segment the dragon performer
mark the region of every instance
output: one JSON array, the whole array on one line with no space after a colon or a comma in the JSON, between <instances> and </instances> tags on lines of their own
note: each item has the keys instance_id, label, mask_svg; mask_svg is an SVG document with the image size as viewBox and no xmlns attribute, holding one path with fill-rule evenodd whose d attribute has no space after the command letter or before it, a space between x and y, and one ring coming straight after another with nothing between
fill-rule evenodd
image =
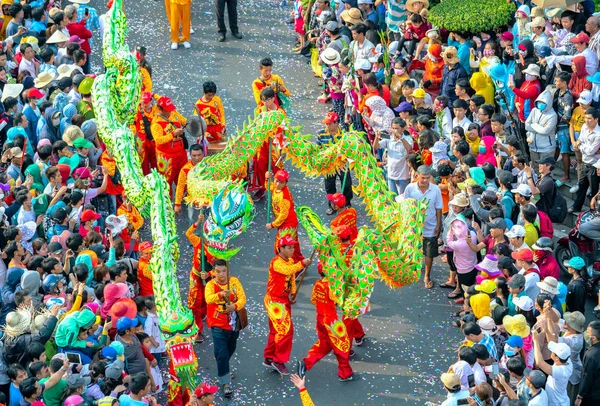
<instances>
[{"instance_id":1,"label":"dragon performer","mask_svg":"<svg viewBox=\"0 0 600 406\"><path fill-rule=\"evenodd\" d=\"M375 278L380 278L394 288L414 283L420 279L422 227L426 203L412 200L396 203L388 190L362 132L348 132L336 143L324 150L310 141L310 136L301 134L299 128L291 128L282 111L262 113L245 123L242 130L230 140L222 153L207 157L193 168L188 175L188 201L197 205L211 207L211 212L203 226L203 244L210 255L228 260L240 249L229 248L229 242L247 228L252 218L252 202L241 183L231 183L230 178L254 156L264 142L282 132L284 136L283 152L306 174L313 177L328 176L345 169L348 162L357 175L358 183L356 190L363 200L374 227L360 229L349 267L346 263L339 241L308 208L300 210L300 219L319 255L336 301L346 316L357 317L368 304ZM129 127L134 121L140 98L141 78L137 62L126 46L127 23L121 0L115 0L107 15L107 29L104 34L103 55L106 72L95 80L92 91L100 135L117 162L128 198L144 217L150 217L154 245L150 263L161 331L165 340L170 360L169 404L173 406L187 404L190 392L195 387L198 362L192 344L197 331L192 313L182 302L176 275L176 265L179 254L174 213L167 193L169 189L163 177L154 170L144 177L139 156L136 152L136 138Z\"/></svg>"}]
</instances>

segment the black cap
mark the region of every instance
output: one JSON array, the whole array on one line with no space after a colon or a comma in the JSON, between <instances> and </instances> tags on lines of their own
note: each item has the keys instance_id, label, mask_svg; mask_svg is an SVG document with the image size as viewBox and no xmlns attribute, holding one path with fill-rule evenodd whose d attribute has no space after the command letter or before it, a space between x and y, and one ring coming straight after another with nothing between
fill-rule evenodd
<instances>
[{"instance_id":1,"label":"black cap","mask_svg":"<svg viewBox=\"0 0 600 406\"><path fill-rule=\"evenodd\" d=\"M60 80L58 83L59 88L62 90L64 90L72 86L73 85L73 81L70 77L66 77L61 79Z\"/></svg>"},{"instance_id":2,"label":"black cap","mask_svg":"<svg viewBox=\"0 0 600 406\"><path fill-rule=\"evenodd\" d=\"M73 78L73 84L77 86L85 79L85 75L81 74L76 74Z\"/></svg>"},{"instance_id":3,"label":"black cap","mask_svg":"<svg viewBox=\"0 0 600 406\"><path fill-rule=\"evenodd\" d=\"M55 220L59 223L62 223L67 217L68 216L66 210L62 208L59 208L54 211L53 218Z\"/></svg>"},{"instance_id":4,"label":"black cap","mask_svg":"<svg viewBox=\"0 0 600 406\"><path fill-rule=\"evenodd\" d=\"M50 242L48 245L48 252L51 253L57 254L62 254L63 250L63 246L58 242Z\"/></svg>"},{"instance_id":5,"label":"black cap","mask_svg":"<svg viewBox=\"0 0 600 406\"><path fill-rule=\"evenodd\" d=\"M482 193L481 198L482 201L493 205L497 204L498 199L497 196L496 192L495 192L491 190L487 189Z\"/></svg>"},{"instance_id":6,"label":"black cap","mask_svg":"<svg viewBox=\"0 0 600 406\"><path fill-rule=\"evenodd\" d=\"M556 165L556 161L553 157L549 156L548 156L544 158L536 161L537 164L542 164L549 165L553 167L557 166Z\"/></svg>"}]
</instances>

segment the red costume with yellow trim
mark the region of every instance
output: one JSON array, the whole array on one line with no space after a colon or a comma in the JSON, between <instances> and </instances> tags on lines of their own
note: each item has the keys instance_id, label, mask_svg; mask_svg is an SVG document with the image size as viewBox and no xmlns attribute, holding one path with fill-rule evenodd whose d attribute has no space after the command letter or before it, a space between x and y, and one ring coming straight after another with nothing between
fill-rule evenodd
<instances>
[{"instance_id":1,"label":"red costume with yellow trim","mask_svg":"<svg viewBox=\"0 0 600 406\"><path fill-rule=\"evenodd\" d=\"M327 197L338 209L337 215L330 223L330 227L334 233L337 233L341 226L345 225L349 227L351 233L349 239L353 242L356 238L358 234L357 223L357 213L355 209L351 207L346 207L346 199L344 195L340 193L336 193L331 195L327 195Z\"/></svg>"},{"instance_id":2,"label":"red costume with yellow trim","mask_svg":"<svg viewBox=\"0 0 600 406\"><path fill-rule=\"evenodd\" d=\"M190 171L194 166L191 161L188 161L182 168L179 175L176 188L175 201L175 206L179 206L182 204L183 198L187 189L187 178Z\"/></svg>"},{"instance_id":3,"label":"red costume with yellow trim","mask_svg":"<svg viewBox=\"0 0 600 406\"><path fill-rule=\"evenodd\" d=\"M303 358L307 372L319 361L328 354L333 351L338 363L338 376L343 379L350 377L353 373L352 369L349 363L349 355L351 348L351 340L348 336L345 325L338 318L335 301L330 296L329 282L324 278L315 282L310 300L316 306L316 329L318 337L318 341L314 344L308 352L307 356Z\"/></svg>"},{"instance_id":4,"label":"red costume with yellow trim","mask_svg":"<svg viewBox=\"0 0 600 406\"><path fill-rule=\"evenodd\" d=\"M141 161L143 174L146 175L150 173L150 169L157 167L156 154L156 146L152 134L147 135L147 130L151 130L151 124L153 120L158 114L158 108L152 104L150 109L148 110L142 105L136 116L133 124L131 128L138 136L137 146ZM145 91L142 95L142 102L149 103L151 102L153 97L151 93Z\"/></svg>"},{"instance_id":5,"label":"red costume with yellow trim","mask_svg":"<svg viewBox=\"0 0 600 406\"><path fill-rule=\"evenodd\" d=\"M287 184L282 190L278 190L274 181L271 185L273 220L270 225L278 230L275 239L274 249L276 254L278 251L277 242L284 236L288 236L297 241L298 237L298 221L292 196ZM294 254L293 259L300 262L304 257L301 252L299 244L294 245ZM289 177L286 171L280 170L274 177L281 177L281 180L286 181Z\"/></svg>"},{"instance_id":6,"label":"red costume with yellow trim","mask_svg":"<svg viewBox=\"0 0 600 406\"><path fill-rule=\"evenodd\" d=\"M174 131L183 128L188 120L175 110L173 110L168 118L164 117L158 113L151 123L151 129L156 146L156 151L158 170L166 179L169 186L178 181L179 174L184 165L188 162L187 152L184 145L183 136L177 138L174 134Z\"/></svg>"},{"instance_id":7,"label":"red costume with yellow trim","mask_svg":"<svg viewBox=\"0 0 600 406\"><path fill-rule=\"evenodd\" d=\"M205 298L205 284L209 279L203 280L201 277L201 270L202 266L200 256L200 252L202 244L201 237L195 234L196 228L196 224L192 224L188 229L185 234L187 238L193 246L194 252L192 266L190 273L190 287L188 297L188 305L194 316L195 322L198 327L198 332L202 334L203 328L203 320L207 313L207 304ZM212 263L215 260L211 257L206 259ZM209 256L205 249L205 257Z\"/></svg>"},{"instance_id":8,"label":"red costume with yellow trim","mask_svg":"<svg viewBox=\"0 0 600 406\"><path fill-rule=\"evenodd\" d=\"M223 104L220 98L216 95L208 102L204 102L202 97L195 104L194 114L197 114L203 117L207 125L206 131L210 134L207 138L209 142L216 142L222 139L226 124Z\"/></svg>"},{"instance_id":9,"label":"red costume with yellow trim","mask_svg":"<svg viewBox=\"0 0 600 406\"><path fill-rule=\"evenodd\" d=\"M253 159L254 177L255 185L261 188L266 189L265 183L266 179L265 175L268 170L269 165L268 161L269 151L269 140L267 139L261 146L258 152ZM271 164L272 172L276 167L276 163L278 159L278 154L275 148L271 148ZM278 128L276 134L269 135L276 139L283 137L283 130ZM265 106L260 106L254 111L257 115L263 112L268 111ZM277 111L285 112L282 108L278 107ZM283 169L283 165L280 165L279 169Z\"/></svg>"},{"instance_id":10,"label":"red costume with yellow trim","mask_svg":"<svg viewBox=\"0 0 600 406\"><path fill-rule=\"evenodd\" d=\"M358 318L350 318L345 316L342 317L342 321L345 325L347 334L351 341L357 338L359 339L364 337L365 333L363 327ZM349 242L342 242L341 244L342 252L346 252L346 263L350 269L351 264L351 260L353 253L353 244ZM351 277L348 283L352 284L356 284L357 282L355 277ZM344 231L345 226L342 226L338 232L339 237ZM346 236L342 235L340 238Z\"/></svg>"},{"instance_id":11,"label":"red costume with yellow trim","mask_svg":"<svg viewBox=\"0 0 600 406\"><path fill-rule=\"evenodd\" d=\"M278 255L270 262L267 290L264 300L269 320L269 330L268 341L264 350L264 357L276 363L284 363L289 361L292 345L294 328L291 318L291 307L290 296L296 293L295 275L302 270L303 264L291 258L287 260ZM287 238L283 238L284 242L292 240Z\"/></svg>"}]
</instances>

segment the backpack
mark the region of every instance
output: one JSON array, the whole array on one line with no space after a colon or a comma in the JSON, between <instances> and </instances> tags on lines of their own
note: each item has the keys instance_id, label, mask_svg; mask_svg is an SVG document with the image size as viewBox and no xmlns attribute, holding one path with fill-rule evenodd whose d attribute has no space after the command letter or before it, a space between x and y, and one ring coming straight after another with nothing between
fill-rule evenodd
<instances>
[{"instance_id":1,"label":"backpack","mask_svg":"<svg viewBox=\"0 0 600 406\"><path fill-rule=\"evenodd\" d=\"M553 194L554 196L553 200L554 204L550 207L548 215L551 221L557 223L562 223L566 219L568 212L567 202L562 194L555 185Z\"/></svg>"},{"instance_id":2,"label":"backpack","mask_svg":"<svg viewBox=\"0 0 600 406\"><path fill-rule=\"evenodd\" d=\"M552 220L550 218L547 214L541 211L538 211L539 221L540 237L544 237L553 238L553 234L554 232Z\"/></svg>"}]
</instances>

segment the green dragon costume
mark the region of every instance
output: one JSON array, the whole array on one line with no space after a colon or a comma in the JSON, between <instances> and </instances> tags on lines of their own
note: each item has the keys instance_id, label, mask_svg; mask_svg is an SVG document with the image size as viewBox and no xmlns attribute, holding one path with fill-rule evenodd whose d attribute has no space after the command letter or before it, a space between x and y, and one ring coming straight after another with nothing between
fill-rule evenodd
<instances>
[{"instance_id":1,"label":"green dragon costume","mask_svg":"<svg viewBox=\"0 0 600 406\"><path fill-rule=\"evenodd\" d=\"M310 141L311 136L300 134L300 128L291 128L283 113L276 111L262 113L245 123L242 130L230 140L222 153L205 158L188 173L188 203L211 206L211 213L203 227L203 234L208 252L218 258L230 259L239 249L229 249L229 242L247 228L252 218L253 206L241 183L230 183L231 176L254 156L265 141L271 138L283 140L282 152L308 176L317 177L330 175L344 169L348 163L359 181L355 190L363 200L373 228L361 227L354 248L354 252L348 267L338 239L307 206L298 208L299 219L317 249L333 293L344 314L353 317L362 313L367 305L377 277L393 288L414 283L420 279L422 226L427 203L409 199L397 204L384 181L371 150L360 132L347 132L334 144L323 149ZM154 246L150 263L161 331L165 339L170 360L172 378L169 385L169 405L186 405L189 392L196 383L197 360L192 344L197 331L191 311L183 305L176 276L176 265L179 254L175 220L165 179L154 170L144 177L136 148L136 138L129 128L134 119L139 103L141 79L137 62L125 44L127 25L121 0L115 0L107 15L107 29L104 35L103 56L106 72L95 80L92 91L100 136L117 163L128 198L145 217L150 217Z\"/></svg>"}]
</instances>

